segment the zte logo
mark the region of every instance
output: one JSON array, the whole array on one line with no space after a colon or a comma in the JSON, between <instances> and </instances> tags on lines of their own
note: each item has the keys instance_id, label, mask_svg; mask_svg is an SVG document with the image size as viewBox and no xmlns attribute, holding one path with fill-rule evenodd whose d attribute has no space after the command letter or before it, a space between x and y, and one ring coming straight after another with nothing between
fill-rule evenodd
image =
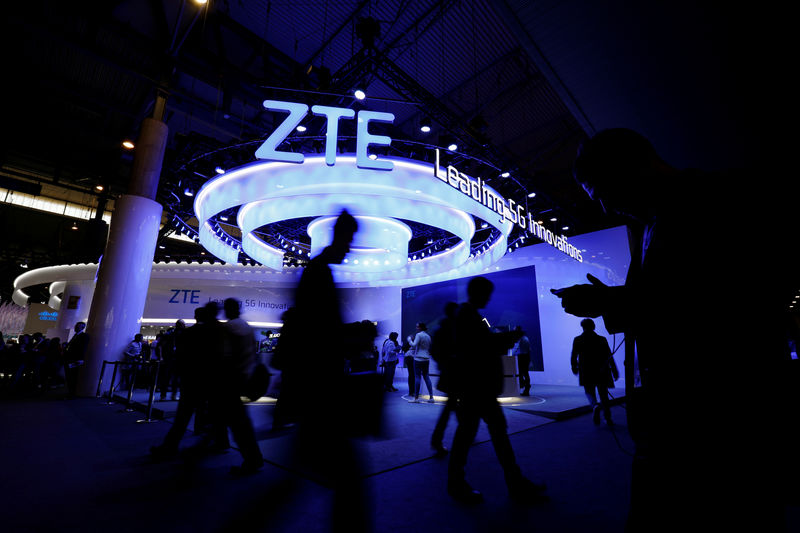
<instances>
[{"instance_id":1,"label":"zte logo","mask_svg":"<svg viewBox=\"0 0 800 533\"><path fill-rule=\"evenodd\" d=\"M169 289L173 293L168 303L174 303L179 304L184 303L199 304L199 296L200 290L182 289Z\"/></svg>"}]
</instances>

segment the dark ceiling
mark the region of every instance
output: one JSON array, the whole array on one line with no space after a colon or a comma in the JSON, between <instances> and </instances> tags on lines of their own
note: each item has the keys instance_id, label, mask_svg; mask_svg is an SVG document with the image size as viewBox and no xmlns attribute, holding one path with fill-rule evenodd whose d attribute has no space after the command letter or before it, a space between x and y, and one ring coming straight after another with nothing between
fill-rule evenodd
<instances>
[{"instance_id":1,"label":"dark ceiling","mask_svg":"<svg viewBox=\"0 0 800 533\"><path fill-rule=\"evenodd\" d=\"M93 208L127 191L132 154L121 147L123 139L135 139L142 120L152 114L157 92L167 95L169 140L158 198L170 217L191 223L191 200L180 194L183 186L213 177L213 167L252 159L252 143L272 132L274 117L260 105L267 98L388 111L396 116L390 131L393 153L407 155L452 138L460 145L452 162L471 168L507 196L529 203L531 211L570 227L568 234L583 233L620 223L601 214L570 177L576 148L586 137L605 127L629 126L645 133L670 162L713 169L750 163L755 125L754 114L739 98L755 84L747 73L764 68L753 63L757 47L743 39L741 26L751 13L722 13L698 3L552 1L362 0L211 0L203 6L191 0L128 0L65 3L48 0L32 0L5 7L2 33L6 79L0 176L9 183L42 183L89 194ZM104 237L96 227L71 244L48 237L58 235L64 218L1 205L3 228L11 228L11 218L26 217L26 231L6 231L8 243L0 253L3 301L8 299L21 262L34 267L62 262L97 261ZM156 259L199 259L201 247L162 237ZM317 150L321 125L309 120L307 133L292 140L294 148ZM353 89L364 88L368 97L362 103L351 97ZM418 126L431 120L432 132L422 135Z\"/></svg>"}]
</instances>

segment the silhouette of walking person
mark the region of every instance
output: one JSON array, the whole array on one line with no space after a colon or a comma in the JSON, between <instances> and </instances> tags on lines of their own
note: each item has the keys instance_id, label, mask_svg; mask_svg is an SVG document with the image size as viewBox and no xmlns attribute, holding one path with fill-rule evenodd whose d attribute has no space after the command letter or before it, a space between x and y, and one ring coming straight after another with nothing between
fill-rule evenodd
<instances>
[{"instance_id":1,"label":"silhouette of walking person","mask_svg":"<svg viewBox=\"0 0 800 533\"><path fill-rule=\"evenodd\" d=\"M482 494L470 486L465 479L465 469L468 453L477 432L481 418L486 422L495 452L503 470L510 496L516 500L532 502L543 497L544 485L537 484L524 477L518 465L507 434L507 426L504 414L496 398L502 392L504 375L501 357L519 338L519 332L492 332L478 311L489 303L494 287L491 281L483 277L475 277L470 280L467 287L468 301L461 305L456 316L456 363L454 367L454 390L458 402L456 411L458 423L450 456L448 471L448 492L454 499L470 504L482 502Z\"/></svg>"},{"instance_id":2,"label":"silhouette of walking person","mask_svg":"<svg viewBox=\"0 0 800 533\"><path fill-rule=\"evenodd\" d=\"M443 444L444 435L451 413L455 412L458 398L452 393L453 379L452 374L456 356L456 326L455 322L459 304L455 302L448 302L444 308L444 315L432 337L431 348L431 356L437 364L440 376L437 385L438 389L448 395L447 401L438 418L431 437L431 446L439 456L445 455L448 450Z\"/></svg>"},{"instance_id":3,"label":"silhouette of walking person","mask_svg":"<svg viewBox=\"0 0 800 533\"><path fill-rule=\"evenodd\" d=\"M183 330L181 342L175 355L177 364L180 370L181 392L173 423L164 438L161 444L151 447L151 456L156 460L162 460L174 457L178 454L179 445L194 414L196 431L202 428L207 421L208 398L211 390L215 385L212 380L212 357L208 347L213 339L209 334L209 313L207 308L201 307L194 310L195 324Z\"/></svg>"},{"instance_id":4,"label":"silhouette of walking person","mask_svg":"<svg viewBox=\"0 0 800 533\"><path fill-rule=\"evenodd\" d=\"M289 366L303 365L305 382L310 391L327 390L332 382L338 385L349 383L344 376L347 355L345 347L353 344L346 336L339 300L330 265L341 264L349 251L353 236L359 228L356 219L344 210L339 216L334 226L332 242L309 262L302 275L296 290L292 332L301 342L286 340L288 345L296 347L296 351L283 355L300 361ZM320 401L310 395L297 395L292 398L298 405L290 410L297 415L298 422L295 451L300 462L333 489L332 528L338 532L353 532L368 531L370 527L367 511L370 507L361 479L360 453L352 439L352 434L369 421L358 419L354 410L338 403Z\"/></svg>"},{"instance_id":5,"label":"silhouette of walking person","mask_svg":"<svg viewBox=\"0 0 800 533\"><path fill-rule=\"evenodd\" d=\"M596 425L600 423L601 409L608 425L612 425L608 389L612 387L619 374L606 338L599 335L595 332L595 324L593 320L587 318L580 322L584 333L574 338L571 356L572 373L579 376L579 384L582 386L593 410L593 421ZM599 394L599 405L597 399Z\"/></svg>"},{"instance_id":6,"label":"silhouette of walking person","mask_svg":"<svg viewBox=\"0 0 800 533\"><path fill-rule=\"evenodd\" d=\"M240 317L240 302L233 298L226 298L222 306L227 320L223 327L224 341L221 370L222 376L217 399L221 426L229 427L238 446L243 459L242 465L231 467L231 475L245 475L255 473L263 467L263 458L256 439L252 422L241 399L248 381L252 375L257 362L255 338L254 333L248 323Z\"/></svg>"}]
</instances>

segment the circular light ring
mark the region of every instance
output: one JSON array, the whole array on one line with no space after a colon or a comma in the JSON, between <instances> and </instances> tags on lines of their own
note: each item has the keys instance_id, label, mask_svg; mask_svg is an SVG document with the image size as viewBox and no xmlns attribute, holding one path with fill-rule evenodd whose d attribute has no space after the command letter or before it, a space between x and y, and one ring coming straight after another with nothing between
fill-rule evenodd
<instances>
[{"instance_id":1,"label":"circular light ring","mask_svg":"<svg viewBox=\"0 0 800 533\"><path fill-rule=\"evenodd\" d=\"M414 277L448 271L462 264L469 259L469 243L474 232L474 225L472 217L461 211L439 205L390 197L382 195L336 194L325 193L283 197L251 203L239 209L238 222L243 234L243 247L246 253L263 264L262 260L275 261L277 256L265 248L271 248L252 233L259 227L289 218L299 218L321 213L335 217L345 205L352 215L379 216L389 212L403 219L420 222L446 230L460 238L462 242L447 251L419 261L408 262L404 255L402 270L395 270L380 279L391 277ZM368 275L371 281L377 278Z\"/></svg>"},{"instance_id":2,"label":"circular light ring","mask_svg":"<svg viewBox=\"0 0 800 533\"><path fill-rule=\"evenodd\" d=\"M384 271L400 269L406 265L408 254L408 244L413 235L411 229L404 223L389 218L355 215L358 226L358 230L353 237L349 252L340 268L356 271ZM329 216L316 218L307 226L307 232L311 239L311 255L316 255L332 242L335 223L338 217Z\"/></svg>"},{"instance_id":3,"label":"circular light ring","mask_svg":"<svg viewBox=\"0 0 800 533\"><path fill-rule=\"evenodd\" d=\"M335 211L325 212L320 210L292 208L307 216L336 215L342 207L351 207L357 197L366 195L389 200L384 210L374 215L416 220L420 219L396 212L401 200L408 200L403 206L419 211L426 205L435 210L443 210L450 217L457 213L469 221L471 227L469 235L451 231L462 239L462 243L452 248L449 253L458 256L466 264L469 254L468 244L474 231L474 225L468 213L486 221L500 231L488 252L475 257L473 263L494 262L504 255L506 239L514 225L498 213L451 186L440 177L435 177L432 165L389 157L395 167L391 172L357 168L354 156L338 156L334 167L327 166L323 157L307 157L303 164L276 162L259 162L234 169L207 182L195 197L195 212L200 223L200 242L210 250L212 246L226 262L235 262L234 254L226 252L223 247L231 247L216 236L207 222L218 213L241 205L239 224L243 234L242 247L246 253L266 266L276 269L283 268L283 251L267 244L251 234L258 226L247 229L242 225L242 211L260 200L285 200L290 197L307 197L316 203L324 196L340 193L343 197ZM429 267L433 258L410 262L418 268L405 274L415 278L414 273L427 277L441 269ZM282 212L274 220L293 218ZM442 226L425 218L422 222L434 226ZM485 189L499 197L500 195L484 185Z\"/></svg>"}]
</instances>

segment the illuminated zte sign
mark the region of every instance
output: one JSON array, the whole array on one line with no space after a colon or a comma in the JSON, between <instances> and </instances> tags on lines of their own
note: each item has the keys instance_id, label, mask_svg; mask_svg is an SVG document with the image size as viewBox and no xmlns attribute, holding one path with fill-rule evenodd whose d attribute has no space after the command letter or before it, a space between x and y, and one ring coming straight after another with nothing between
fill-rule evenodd
<instances>
[{"instance_id":1,"label":"illuminated zte sign","mask_svg":"<svg viewBox=\"0 0 800 533\"><path fill-rule=\"evenodd\" d=\"M436 149L436 162L434 168L434 176L497 213L501 218L509 221L525 231L582 263L581 251L568 242L566 235L557 235L534 220L531 213L526 213L526 209L513 200L502 198L480 178L472 179L451 165L446 168L446 172L440 171L440 149ZM357 136L356 163L359 168L391 171L395 167L391 160L370 159L368 149L369 145L388 146L392 143L389 136L374 135L369 132L369 122L393 123L394 115L390 113L362 110L356 114L353 109L314 105L310 111L316 116L324 116L327 120L325 151L325 161L328 166L335 165L339 121L357 119ZM256 157L261 159L295 163L304 163L303 153L280 151L276 148L287 138L308 114L309 107L304 104L267 100L262 103L267 110L289 112L288 116L282 122L255 152Z\"/></svg>"},{"instance_id":2,"label":"illuminated zte sign","mask_svg":"<svg viewBox=\"0 0 800 533\"><path fill-rule=\"evenodd\" d=\"M300 153L278 151L277 148L308 114L309 107L304 104L267 100L262 105L267 109L273 111L286 111L290 113L259 148L255 153L257 158L262 159L299 163L304 162L304 155ZM394 115L389 113L362 110L357 113L357 148L356 152L357 164L359 168L382 170L393 170L393 162L384 160L370 159L367 150L369 145L390 146L391 137L370 134L368 130L369 122L378 122L393 123ZM339 121L343 119L352 120L356 115L353 109L315 105L310 109L315 116L323 116L327 118L325 157L326 164L332 167L335 163Z\"/></svg>"}]
</instances>

